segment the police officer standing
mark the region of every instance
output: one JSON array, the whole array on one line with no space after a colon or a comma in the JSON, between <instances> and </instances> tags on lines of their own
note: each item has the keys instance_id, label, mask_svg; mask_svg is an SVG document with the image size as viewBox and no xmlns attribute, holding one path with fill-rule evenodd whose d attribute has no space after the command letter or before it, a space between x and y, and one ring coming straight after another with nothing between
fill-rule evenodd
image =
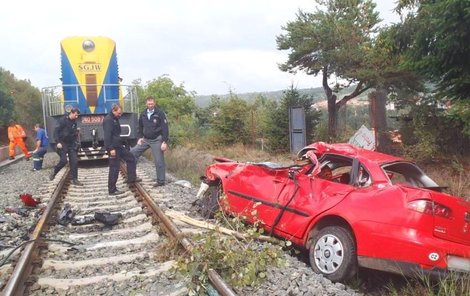
<instances>
[{"instance_id":1,"label":"police officer standing","mask_svg":"<svg viewBox=\"0 0 470 296\"><path fill-rule=\"evenodd\" d=\"M139 124L138 135L139 139L136 146L131 149L131 153L138 159L149 147L151 149L156 168L156 173L157 181L154 187L163 186L165 185L165 166L164 153L168 147L167 143L169 136L169 131L166 116L164 112L155 106L155 101L153 97L147 97L146 101L147 109L142 112L139 117Z\"/></svg>"},{"instance_id":2,"label":"police officer standing","mask_svg":"<svg viewBox=\"0 0 470 296\"><path fill-rule=\"evenodd\" d=\"M80 113L79 109L77 107L73 107L67 115L60 118L57 126L54 132L54 138L57 145L57 149L60 154L60 159L58 164L54 168L49 177L50 180L53 180L55 176L67 163L67 155L69 160L72 177L72 184L79 186L84 186L78 179L78 159L77 155L78 143L77 144L78 136L78 132L76 119L77 119Z\"/></svg>"},{"instance_id":3,"label":"police officer standing","mask_svg":"<svg viewBox=\"0 0 470 296\"><path fill-rule=\"evenodd\" d=\"M117 189L116 185L119 174L120 159L126 160L128 177L126 183L130 184L141 181L141 179L136 177L136 158L126 149L123 146L121 138L121 128L119 120L122 114L122 109L119 105L115 104L112 107L111 112L105 117L103 122L104 140L104 146L108 153L109 159L108 189L109 195L115 195L123 193Z\"/></svg>"}]
</instances>

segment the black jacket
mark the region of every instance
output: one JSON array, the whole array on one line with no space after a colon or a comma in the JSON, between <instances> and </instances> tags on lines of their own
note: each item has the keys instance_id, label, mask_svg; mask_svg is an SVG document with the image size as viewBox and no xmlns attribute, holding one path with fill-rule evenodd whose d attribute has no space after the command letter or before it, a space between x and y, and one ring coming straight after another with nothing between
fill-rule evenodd
<instances>
[{"instance_id":1,"label":"black jacket","mask_svg":"<svg viewBox=\"0 0 470 296\"><path fill-rule=\"evenodd\" d=\"M77 124L76 120L71 120L68 115L67 115L60 118L57 126L54 131L54 139L56 143L64 144L72 148L76 143L78 136Z\"/></svg>"},{"instance_id":2,"label":"black jacket","mask_svg":"<svg viewBox=\"0 0 470 296\"><path fill-rule=\"evenodd\" d=\"M169 133L167 121L165 113L161 110L157 108L154 108L154 113L150 116L150 120L148 119L147 114L147 108L140 114L139 121L138 137L141 138L143 137L147 139L155 139L161 135L164 142L167 142L169 137Z\"/></svg>"},{"instance_id":3,"label":"black jacket","mask_svg":"<svg viewBox=\"0 0 470 296\"><path fill-rule=\"evenodd\" d=\"M121 132L121 128L119 118L115 117L112 112L105 116L103 121L104 141L104 146L107 151L112 150L118 148L122 148L122 141L120 136Z\"/></svg>"}]
</instances>

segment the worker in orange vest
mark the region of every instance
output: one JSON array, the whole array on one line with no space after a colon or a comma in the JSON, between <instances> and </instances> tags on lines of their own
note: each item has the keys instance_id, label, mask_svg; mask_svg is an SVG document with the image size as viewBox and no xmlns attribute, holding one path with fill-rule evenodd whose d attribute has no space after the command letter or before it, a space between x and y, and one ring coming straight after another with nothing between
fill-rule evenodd
<instances>
[{"instance_id":1,"label":"worker in orange vest","mask_svg":"<svg viewBox=\"0 0 470 296\"><path fill-rule=\"evenodd\" d=\"M29 160L30 156L29 152L26 147L25 144L24 139L26 136L26 134L24 130L21 125L17 124L13 121L10 121L9 127L8 128L9 148L9 156L10 160L14 159L15 157L15 149L17 145L18 145L23 152L26 158L26 160Z\"/></svg>"}]
</instances>

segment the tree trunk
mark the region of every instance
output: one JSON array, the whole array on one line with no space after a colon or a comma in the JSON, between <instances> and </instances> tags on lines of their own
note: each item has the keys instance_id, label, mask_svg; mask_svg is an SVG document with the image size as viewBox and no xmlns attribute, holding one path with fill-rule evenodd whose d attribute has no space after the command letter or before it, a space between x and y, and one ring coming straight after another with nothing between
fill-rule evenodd
<instances>
[{"instance_id":1,"label":"tree trunk","mask_svg":"<svg viewBox=\"0 0 470 296\"><path fill-rule=\"evenodd\" d=\"M332 95L328 100L328 130L329 142L332 142L336 140L336 136L337 136L336 132L337 128L337 111L336 102L337 98L336 95Z\"/></svg>"},{"instance_id":2,"label":"tree trunk","mask_svg":"<svg viewBox=\"0 0 470 296\"><path fill-rule=\"evenodd\" d=\"M337 96L333 94L331 89L328 84L328 68L329 67L325 66L322 73L323 77L322 78L322 83L326 96L328 108L328 142L333 142L336 138L337 115L336 104Z\"/></svg>"},{"instance_id":3,"label":"tree trunk","mask_svg":"<svg viewBox=\"0 0 470 296\"><path fill-rule=\"evenodd\" d=\"M337 120L338 112L342 106L346 105L348 101L358 96L370 88L362 81L359 82L352 93L344 96L341 100L337 101L337 97L329 86L328 83L328 67L324 66L323 70L322 85L326 95L328 106L328 141L331 142L336 141L337 133Z\"/></svg>"},{"instance_id":4,"label":"tree trunk","mask_svg":"<svg viewBox=\"0 0 470 296\"><path fill-rule=\"evenodd\" d=\"M381 152L388 153L390 152L390 138L388 134L387 124L386 117L386 90L378 88L377 90L371 93L369 97L370 101L370 120L371 126L374 130L375 136L376 150Z\"/></svg>"}]
</instances>

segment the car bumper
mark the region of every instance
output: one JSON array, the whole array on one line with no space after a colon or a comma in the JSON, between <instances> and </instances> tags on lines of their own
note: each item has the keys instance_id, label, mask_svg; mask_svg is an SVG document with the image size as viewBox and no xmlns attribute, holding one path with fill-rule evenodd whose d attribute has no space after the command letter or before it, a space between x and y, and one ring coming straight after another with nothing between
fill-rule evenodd
<instances>
[{"instance_id":1,"label":"car bumper","mask_svg":"<svg viewBox=\"0 0 470 296\"><path fill-rule=\"evenodd\" d=\"M383 231L384 227L378 227L375 225L368 224L365 231L355 232L357 240L358 250L358 259L360 258L364 267L372 266L371 268L399 273L406 271L407 274L422 270L424 273L441 275L451 272L466 273L470 274L470 246L445 240L438 238L427 232L409 228L388 226L386 227L387 231ZM376 260L378 263L371 262Z\"/></svg>"},{"instance_id":2,"label":"car bumper","mask_svg":"<svg viewBox=\"0 0 470 296\"><path fill-rule=\"evenodd\" d=\"M455 256L449 255L447 257L447 261L448 269L453 271L470 273L470 258L463 258Z\"/></svg>"},{"instance_id":3,"label":"car bumper","mask_svg":"<svg viewBox=\"0 0 470 296\"><path fill-rule=\"evenodd\" d=\"M361 267L384 271L402 275L407 276L421 278L425 275L434 279L443 279L449 277L450 275L459 277L462 276L466 276L470 275L470 271L468 270L447 268L447 269L438 267L426 268L418 264L414 263L392 260L373 258L370 257L358 256L358 262ZM462 259L469 260L464 258Z\"/></svg>"}]
</instances>

